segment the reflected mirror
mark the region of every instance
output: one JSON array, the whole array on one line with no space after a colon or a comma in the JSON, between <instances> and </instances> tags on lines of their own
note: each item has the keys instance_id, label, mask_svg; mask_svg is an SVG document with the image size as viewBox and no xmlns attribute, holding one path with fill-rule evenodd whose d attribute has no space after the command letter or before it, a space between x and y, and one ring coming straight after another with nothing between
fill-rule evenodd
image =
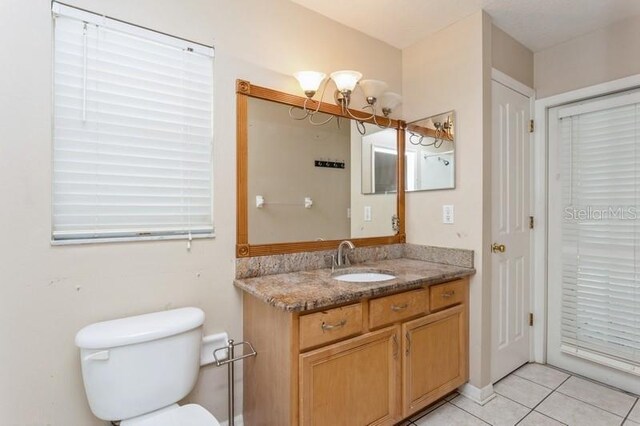
<instances>
[{"instance_id":1,"label":"reflected mirror","mask_svg":"<svg viewBox=\"0 0 640 426\"><path fill-rule=\"evenodd\" d=\"M247 108L247 189L248 243L252 245L391 236L396 234L393 228L393 217L396 213L397 201L396 168L397 154L397 130L381 128L365 123L366 133L363 137L357 130L355 121L336 116L327 124L316 126L305 120L297 120L290 118L290 105L249 97ZM363 184L363 148L366 144L376 150L375 162L367 165L374 168L365 174L375 178L366 185L373 185L377 195L365 198L361 190ZM332 116L318 112L313 121L323 122Z\"/></svg>"},{"instance_id":2,"label":"reflected mirror","mask_svg":"<svg viewBox=\"0 0 640 426\"><path fill-rule=\"evenodd\" d=\"M376 128L376 126L368 125L366 134L362 136L361 151L361 172L362 185L361 189L363 194L393 194L397 192L397 160L396 131L393 129L384 129Z\"/></svg>"},{"instance_id":3,"label":"reflected mirror","mask_svg":"<svg viewBox=\"0 0 640 426\"><path fill-rule=\"evenodd\" d=\"M412 122L407 124L405 134L405 161L406 191L419 191L455 188L455 116L454 111L445 113Z\"/></svg>"}]
</instances>

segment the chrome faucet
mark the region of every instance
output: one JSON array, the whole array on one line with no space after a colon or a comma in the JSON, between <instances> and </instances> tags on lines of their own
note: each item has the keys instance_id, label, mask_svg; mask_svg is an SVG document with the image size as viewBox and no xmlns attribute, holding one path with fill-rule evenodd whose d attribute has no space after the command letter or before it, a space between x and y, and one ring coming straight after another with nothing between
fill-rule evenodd
<instances>
[{"instance_id":1,"label":"chrome faucet","mask_svg":"<svg viewBox=\"0 0 640 426\"><path fill-rule=\"evenodd\" d=\"M344 247L346 246L350 249L354 249L355 245L349 240L344 240L339 244L337 252L336 267L341 267L350 266L350 261L346 254L347 253L343 253Z\"/></svg>"}]
</instances>

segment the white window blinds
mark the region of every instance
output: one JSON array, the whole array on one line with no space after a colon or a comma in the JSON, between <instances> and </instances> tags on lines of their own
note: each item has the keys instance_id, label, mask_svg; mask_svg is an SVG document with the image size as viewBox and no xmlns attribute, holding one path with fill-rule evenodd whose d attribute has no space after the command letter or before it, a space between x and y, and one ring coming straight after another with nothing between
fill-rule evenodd
<instances>
[{"instance_id":1,"label":"white window blinds","mask_svg":"<svg viewBox=\"0 0 640 426\"><path fill-rule=\"evenodd\" d=\"M53 240L71 240L182 235L213 234L212 201L212 117L213 49L55 3L53 11L55 27L54 48L53 211Z\"/></svg>"},{"instance_id":2,"label":"white window blinds","mask_svg":"<svg viewBox=\"0 0 640 426\"><path fill-rule=\"evenodd\" d=\"M561 350L618 368L640 374L640 219L640 96L637 92L560 109L562 199L564 208L562 226L562 301Z\"/></svg>"}]
</instances>

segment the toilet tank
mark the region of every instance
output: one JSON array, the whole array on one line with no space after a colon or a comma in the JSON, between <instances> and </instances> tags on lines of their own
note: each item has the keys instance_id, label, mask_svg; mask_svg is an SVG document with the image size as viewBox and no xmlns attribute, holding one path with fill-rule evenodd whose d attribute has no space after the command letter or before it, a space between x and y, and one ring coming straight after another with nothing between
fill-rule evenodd
<instances>
[{"instance_id":1,"label":"toilet tank","mask_svg":"<svg viewBox=\"0 0 640 426\"><path fill-rule=\"evenodd\" d=\"M195 308L183 308L148 314L92 324L77 332L75 341L80 350L83 381L90 408L96 417L110 421L127 419L151 412L178 402L190 392L196 383L200 364L200 351L204 314L202 310Z\"/></svg>"}]
</instances>

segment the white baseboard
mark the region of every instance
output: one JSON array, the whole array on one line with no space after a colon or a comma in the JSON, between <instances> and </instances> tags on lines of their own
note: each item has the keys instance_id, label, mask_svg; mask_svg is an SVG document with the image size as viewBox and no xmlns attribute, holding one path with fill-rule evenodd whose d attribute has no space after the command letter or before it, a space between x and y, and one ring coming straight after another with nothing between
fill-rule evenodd
<instances>
[{"instance_id":1,"label":"white baseboard","mask_svg":"<svg viewBox=\"0 0 640 426\"><path fill-rule=\"evenodd\" d=\"M243 416L241 414L234 417L234 426L244 426L243 420ZM220 426L228 426L229 421L222 421L224 422L220 422Z\"/></svg>"},{"instance_id":2,"label":"white baseboard","mask_svg":"<svg viewBox=\"0 0 640 426\"><path fill-rule=\"evenodd\" d=\"M484 405L488 402L492 400L496 395L493 389L493 383L481 388L476 387L468 383L467 383L457 389L459 393L475 402L480 405Z\"/></svg>"}]
</instances>

